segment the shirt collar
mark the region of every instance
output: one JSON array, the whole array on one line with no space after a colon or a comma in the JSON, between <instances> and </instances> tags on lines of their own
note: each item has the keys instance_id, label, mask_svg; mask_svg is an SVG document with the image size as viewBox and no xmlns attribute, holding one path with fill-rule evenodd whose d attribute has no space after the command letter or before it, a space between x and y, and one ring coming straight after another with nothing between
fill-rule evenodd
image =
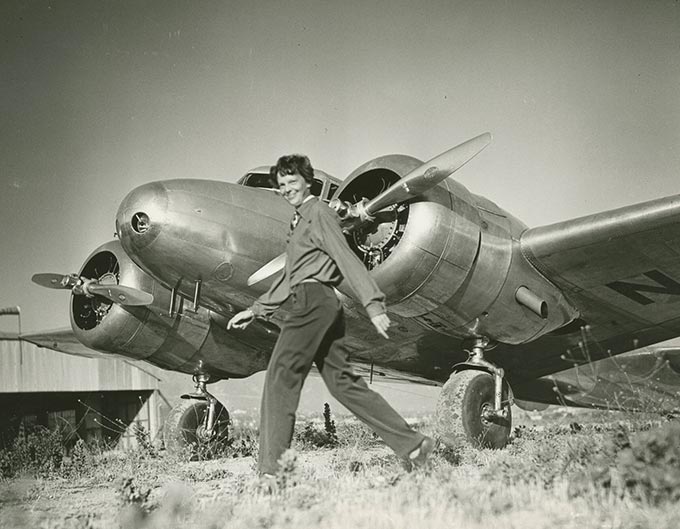
<instances>
[{"instance_id":1,"label":"shirt collar","mask_svg":"<svg viewBox=\"0 0 680 529\"><path fill-rule=\"evenodd\" d=\"M310 194L310 195L306 197L300 206L296 209L298 213L301 217L306 217L306 215L309 211L314 203L318 200L316 196Z\"/></svg>"}]
</instances>

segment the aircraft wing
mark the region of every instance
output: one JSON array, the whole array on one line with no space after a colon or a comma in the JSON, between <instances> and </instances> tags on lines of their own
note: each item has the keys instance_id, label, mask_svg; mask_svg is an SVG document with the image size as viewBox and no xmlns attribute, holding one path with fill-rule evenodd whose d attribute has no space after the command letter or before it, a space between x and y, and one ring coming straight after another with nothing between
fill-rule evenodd
<instances>
[{"instance_id":1,"label":"aircraft wing","mask_svg":"<svg viewBox=\"0 0 680 529\"><path fill-rule=\"evenodd\" d=\"M77 340L73 332L70 328L64 328L40 333L28 334L22 334L19 338L23 340L45 348L72 355L93 358L109 358L113 355L98 352L87 347Z\"/></svg>"},{"instance_id":2,"label":"aircraft wing","mask_svg":"<svg viewBox=\"0 0 680 529\"><path fill-rule=\"evenodd\" d=\"M71 328L64 328L40 333L26 334L20 335L18 339L29 342L41 347L62 353L80 357L108 359L116 358L142 371L161 381L161 375L165 378L167 372L145 362L132 359L123 355L108 353L102 353L87 347L77 340Z\"/></svg>"},{"instance_id":3,"label":"aircraft wing","mask_svg":"<svg viewBox=\"0 0 680 529\"><path fill-rule=\"evenodd\" d=\"M569 406L656 412L680 412L680 347L659 347L625 354L574 367L562 372L514 386L513 391L516 398L548 404L559 404Z\"/></svg>"},{"instance_id":4,"label":"aircraft wing","mask_svg":"<svg viewBox=\"0 0 680 529\"><path fill-rule=\"evenodd\" d=\"M372 366L369 364L355 362L351 362L353 371L357 374L362 376L368 381L414 384L432 386L440 386L441 383L429 379L415 374L379 366Z\"/></svg>"},{"instance_id":5,"label":"aircraft wing","mask_svg":"<svg viewBox=\"0 0 680 529\"><path fill-rule=\"evenodd\" d=\"M561 289L565 296L580 311L580 318L573 325L520 347L528 355L521 359L523 366L514 366L516 373L524 378L536 378L563 370L576 364L618 354L680 336L680 194L636 205L525 231L520 238L521 251L542 274Z\"/></svg>"}]
</instances>

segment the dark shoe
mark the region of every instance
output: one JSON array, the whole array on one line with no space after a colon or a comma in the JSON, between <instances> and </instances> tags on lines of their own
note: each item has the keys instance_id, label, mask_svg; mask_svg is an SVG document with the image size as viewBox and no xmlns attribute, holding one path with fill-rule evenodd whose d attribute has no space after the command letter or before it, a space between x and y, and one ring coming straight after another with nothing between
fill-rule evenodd
<instances>
[{"instance_id":1,"label":"dark shoe","mask_svg":"<svg viewBox=\"0 0 680 529\"><path fill-rule=\"evenodd\" d=\"M421 442L408 456L408 460L413 468L421 468L425 465L429 457L435 449L437 445L435 440L426 436Z\"/></svg>"}]
</instances>

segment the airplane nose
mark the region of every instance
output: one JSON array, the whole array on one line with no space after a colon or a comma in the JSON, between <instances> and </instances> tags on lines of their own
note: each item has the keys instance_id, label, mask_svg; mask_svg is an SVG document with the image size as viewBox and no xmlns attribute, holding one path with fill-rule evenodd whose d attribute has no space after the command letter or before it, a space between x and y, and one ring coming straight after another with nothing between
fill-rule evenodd
<instances>
[{"instance_id":1,"label":"airplane nose","mask_svg":"<svg viewBox=\"0 0 680 529\"><path fill-rule=\"evenodd\" d=\"M119 207L116 217L116 231L124 249L129 252L144 249L158 238L166 219L168 207L168 194L164 185L160 182L152 182L138 187L131 191L124 199Z\"/></svg>"}]
</instances>

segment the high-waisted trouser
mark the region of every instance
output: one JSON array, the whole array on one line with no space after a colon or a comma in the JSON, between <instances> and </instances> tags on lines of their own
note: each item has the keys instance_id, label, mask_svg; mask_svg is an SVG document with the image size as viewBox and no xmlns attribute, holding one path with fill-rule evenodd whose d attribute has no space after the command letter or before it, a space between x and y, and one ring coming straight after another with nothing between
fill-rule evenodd
<instances>
[{"instance_id":1,"label":"high-waisted trouser","mask_svg":"<svg viewBox=\"0 0 680 529\"><path fill-rule=\"evenodd\" d=\"M404 457L419 445L425 436L413 430L397 412L377 393L369 389L363 378L354 374L348 362L348 354L343 343L345 328L342 306L332 288L316 282L301 283L293 289L293 306L290 314L282 329L270 360L266 375L261 408L260 441L258 468L261 473L275 473L278 468L278 459L291 444L297 408L303 383L314 362L330 392L337 400L371 428L400 456Z\"/></svg>"}]
</instances>

